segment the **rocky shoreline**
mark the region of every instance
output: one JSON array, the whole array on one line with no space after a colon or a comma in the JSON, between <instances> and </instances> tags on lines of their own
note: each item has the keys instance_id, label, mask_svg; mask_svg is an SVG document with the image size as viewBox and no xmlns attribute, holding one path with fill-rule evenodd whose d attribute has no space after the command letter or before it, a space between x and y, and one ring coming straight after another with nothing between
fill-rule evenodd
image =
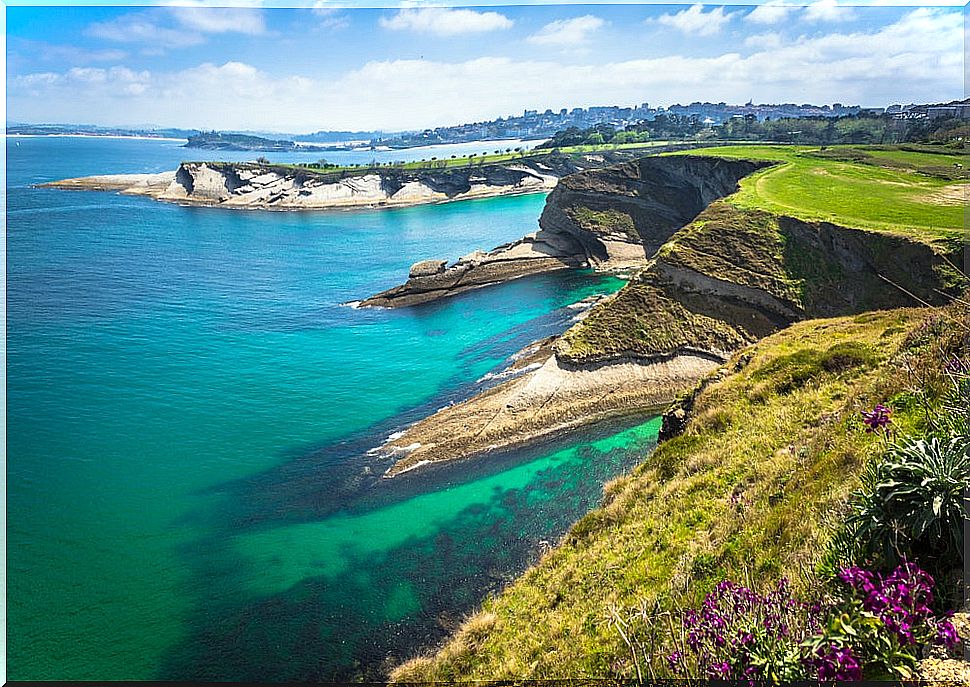
<instances>
[{"instance_id":1,"label":"rocky shoreline","mask_svg":"<svg viewBox=\"0 0 970 687\"><path fill-rule=\"evenodd\" d=\"M524 276L565 268L591 268L603 271L637 271L645 267L653 253L678 229L688 223L711 202L735 191L739 180L766 164L686 156L674 158L647 158L607 168L583 171L564 177L551 193L539 220L539 230L512 243L467 255L450 265L444 260L428 260L413 264L406 282L360 301L362 307L403 307L416 305L484 286Z\"/></svg>"},{"instance_id":2,"label":"rocky shoreline","mask_svg":"<svg viewBox=\"0 0 970 687\"><path fill-rule=\"evenodd\" d=\"M662 411L681 392L718 367L723 361L716 356L697 352L680 352L651 359L630 358L603 364L572 366L556 358L554 348L558 337L551 337L524 349L500 375L511 377L462 402L443 408L397 434L375 452L397 460L383 475L391 478L430 464L506 450L586 425L618 417Z\"/></svg>"}]
</instances>

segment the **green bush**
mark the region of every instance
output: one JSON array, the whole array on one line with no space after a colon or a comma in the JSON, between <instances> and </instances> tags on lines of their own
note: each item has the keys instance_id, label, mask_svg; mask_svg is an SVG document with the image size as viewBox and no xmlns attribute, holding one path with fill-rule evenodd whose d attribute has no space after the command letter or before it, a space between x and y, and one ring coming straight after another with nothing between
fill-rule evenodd
<instances>
[{"instance_id":1,"label":"green bush","mask_svg":"<svg viewBox=\"0 0 970 687\"><path fill-rule=\"evenodd\" d=\"M935 438L908 440L890 447L885 457L870 467L863 479L864 486L857 496L853 512L847 523L851 537L857 541L862 554L874 557L888 566L896 565L905 558L918 561L938 574L960 566L963 559L963 529L968 504L966 492L970 479L970 445L961 437L943 439Z\"/></svg>"}]
</instances>

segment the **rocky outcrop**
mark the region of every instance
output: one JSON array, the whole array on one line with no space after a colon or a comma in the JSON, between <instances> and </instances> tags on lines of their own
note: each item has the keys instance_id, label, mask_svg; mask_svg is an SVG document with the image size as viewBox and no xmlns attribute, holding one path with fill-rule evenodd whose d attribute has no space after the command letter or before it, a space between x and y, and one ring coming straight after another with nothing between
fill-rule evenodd
<instances>
[{"instance_id":1,"label":"rocky outcrop","mask_svg":"<svg viewBox=\"0 0 970 687\"><path fill-rule=\"evenodd\" d=\"M363 300L361 306L395 307L415 305L483 286L523 276L565 268L594 268L616 270L640 269L646 265L647 258L678 229L688 223L711 202L737 190L739 179L770 163L686 156L643 158L603 169L585 171L565 176L550 195L539 221L540 231L487 252L477 252L459 259L454 265L432 275L411 275L407 282Z\"/></svg>"},{"instance_id":2,"label":"rocky outcrop","mask_svg":"<svg viewBox=\"0 0 970 687\"><path fill-rule=\"evenodd\" d=\"M612 298L564 335L555 348L558 356L575 364L604 361L621 356L669 355L686 349L724 356L799 320L855 314L881 309L945 304L969 284L953 265L958 259L939 246L900 235L868 231L737 208L726 202L717 202L672 237L654 255L648 267Z\"/></svg>"},{"instance_id":3,"label":"rocky outcrop","mask_svg":"<svg viewBox=\"0 0 970 687\"><path fill-rule=\"evenodd\" d=\"M413 170L398 168L326 171L292 166L252 163L183 162L176 171L157 175L115 175L70 179L48 183L43 186L67 189L112 190L135 195L146 195L162 201L229 208L298 210L397 207L494 196L546 192L555 186L560 177L601 163L552 154L546 156L516 160L508 163Z\"/></svg>"},{"instance_id":4,"label":"rocky outcrop","mask_svg":"<svg viewBox=\"0 0 970 687\"><path fill-rule=\"evenodd\" d=\"M701 354L683 354L651 359L625 359L608 365L575 367L556 358L549 339L535 350L526 352L505 374L513 377L465 401L442 409L398 434L377 451L398 459L384 476L389 478L432 463L504 450L594 422L662 407L676 394L719 365L720 360Z\"/></svg>"},{"instance_id":5,"label":"rocky outcrop","mask_svg":"<svg viewBox=\"0 0 970 687\"><path fill-rule=\"evenodd\" d=\"M690 222L713 201L736 192L740 179L772 163L766 162L691 156L648 157L603 169L586 171L565 177L549 197L539 222L544 231L571 237L583 247L588 262L595 265L629 261L631 252L643 259L648 258L679 229Z\"/></svg>"},{"instance_id":6,"label":"rocky outcrop","mask_svg":"<svg viewBox=\"0 0 970 687\"><path fill-rule=\"evenodd\" d=\"M436 260L421 261L412 266L406 283L370 297L359 304L364 307L397 307L421 304L491 284L504 282L523 276L567 268L585 267L587 263L579 246L567 238L541 231L529 235L513 243L501 246L489 252L477 251L460 258L452 265L446 267L448 261Z\"/></svg>"},{"instance_id":7,"label":"rocky outcrop","mask_svg":"<svg viewBox=\"0 0 970 687\"><path fill-rule=\"evenodd\" d=\"M697 204L730 188L732 176L754 168L749 166L698 166L693 172L713 171L719 183L696 182L683 200L652 199L645 178L665 179L658 192L665 199L672 179L688 173L690 160L670 175L661 175L653 164L639 168L629 165L564 178L547 203L547 208L594 208L598 213L624 212L640 241L628 236L642 250L668 236L652 253L646 267L619 292L604 299L562 336L545 343L533 369L417 423L384 448L399 458L386 475L393 476L430 463L496 451L611 416L653 411L681 397L664 418L664 436L673 437L688 420L697 385L739 349L801 320L867 313L871 311L948 302L970 284L954 266L960 260L939 245L904 236L805 221L762 211L737 208L727 200L716 200L695 214ZM541 234L557 236L575 264L596 264L614 230L548 223L548 213ZM427 279L437 279L453 271L449 268ZM670 228L686 216L686 226Z\"/></svg>"}]
</instances>

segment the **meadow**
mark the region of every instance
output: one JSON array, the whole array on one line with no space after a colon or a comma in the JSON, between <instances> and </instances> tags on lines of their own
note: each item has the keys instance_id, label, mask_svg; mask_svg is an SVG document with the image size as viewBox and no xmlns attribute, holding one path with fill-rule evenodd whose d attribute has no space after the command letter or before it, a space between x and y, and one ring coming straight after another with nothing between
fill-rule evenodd
<instances>
[{"instance_id":1,"label":"meadow","mask_svg":"<svg viewBox=\"0 0 970 687\"><path fill-rule=\"evenodd\" d=\"M923 238L959 238L963 232L970 152L934 148L883 146L834 146L826 148L798 146L723 146L690 153L723 157L771 160L780 163L742 180L740 191L729 200L741 209L760 209L809 221L824 221L860 228L911 235Z\"/></svg>"}]
</instances>

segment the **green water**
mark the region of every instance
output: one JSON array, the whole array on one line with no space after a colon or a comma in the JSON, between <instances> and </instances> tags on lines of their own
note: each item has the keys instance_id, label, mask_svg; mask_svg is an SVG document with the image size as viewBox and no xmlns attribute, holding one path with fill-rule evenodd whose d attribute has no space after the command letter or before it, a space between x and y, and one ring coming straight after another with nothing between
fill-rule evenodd
<instances>
[{"instance_id":1,"label":"green water","mask_svg":"<svg viewBox=\"0 0 970 687\"><path fill-rule=\"evenodd\" d=\"M497 245L533 230L545 199L540 194L382 212L328 213L227 212L181 207L110 194L32 188L37 181L100 172L156 171L180 153L166 142L26 139L8 143L8 475L8 674L11 679L325 679L376 676L388 662L436 642L454 617L469 610L533 560L542 540L553 540L598 500L602 482L633 464L652 443L656 423L597 428L530 449L381 480L388 463L367 453L391 433L482 386L476 380L501 368L511 354L536 338L564 330L576 313L564 306L620 287L618 279L566 272L523 279L416 309L358 310L342 305L398 283L413 261Z\"/></svg>"}]
</instances>

